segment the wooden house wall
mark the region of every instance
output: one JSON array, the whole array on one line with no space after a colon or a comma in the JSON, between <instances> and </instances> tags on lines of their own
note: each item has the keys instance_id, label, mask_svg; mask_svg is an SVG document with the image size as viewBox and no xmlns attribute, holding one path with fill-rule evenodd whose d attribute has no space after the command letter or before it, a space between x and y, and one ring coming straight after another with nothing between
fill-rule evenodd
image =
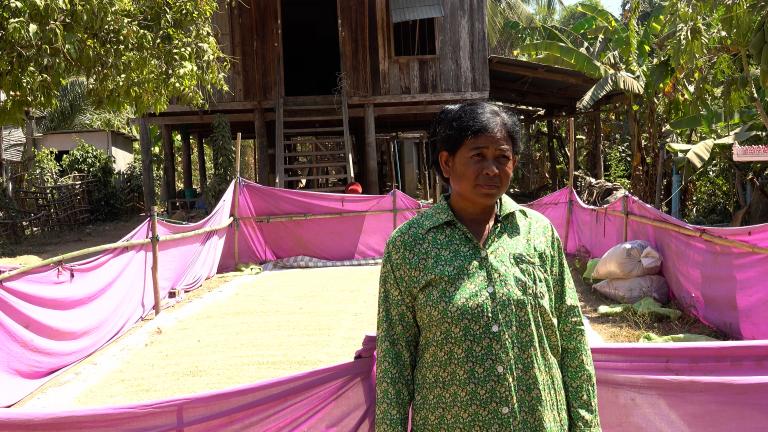
<instances>
[{"instance_id":1,"label":"wooden house wall","mask_svg":"<svg viewBox=\"0 0 768 432\"><path fill-rule=\"evenodd\" d=\"M370 86L369 27L368 15L369 11L367 2L356 0L337 0L341 30L340 45L343 71L348 85L348 95L353 96L370 96Z\"/></svg>"},{"instance_id":2,"label":"wooden house wall","mask_svg":"<svg viewBox=\"0 0 768 432\"><path fill-rule=\"evenodd\" d=\"M394 95L432 93L447 93L489 91L488 65L488 51L486 39L486 0L443 0L444 16L436 19L437 55L433 56L405 57L394 57L392 27L388 0L369 0L369 8L375 11L375 31L371 31L371 40L375 45L375 57L371 65L372 85L373 95Z\"/></svg>"},{"instance_id":3,"label":"wooden house wall","mask_svg":"<svg viewBox=\"0 0 768 432\"><path fill-rule=\"evenodd\" d=\"M233 2L226 0L219 0L219 9L213 17L214 32L222 52L231 59L230 68L226 81L229 88L228 92L218 91L214 93L214 100L220 103L253 101L274 99L276 87L276 68L279 48L278 41L278 0L240 0Z\"/></svg>"},{"instance_id":4,"label":"wooden house wall","mask_svg":"<svg viewBox=\"0 0 768 432\"><path fill-rule=\"evenodd\" d=\"M388 0L337 0L341 31L340 41L342 64L350 96L375 96L440 93L477 92L489 90L488 53L486 38L486 0L443 0L445 16L436 19L437 55L416 57L395 57L392 45L392 28ZM214 99L218 102L274 101L276 95L277 79L277 61L280 49L279 0L219 0L219 10L213 18L214 31L224 54L232 58L230 73L227 77L229 92L215 92Z\"/></svg>"}]
</instances>

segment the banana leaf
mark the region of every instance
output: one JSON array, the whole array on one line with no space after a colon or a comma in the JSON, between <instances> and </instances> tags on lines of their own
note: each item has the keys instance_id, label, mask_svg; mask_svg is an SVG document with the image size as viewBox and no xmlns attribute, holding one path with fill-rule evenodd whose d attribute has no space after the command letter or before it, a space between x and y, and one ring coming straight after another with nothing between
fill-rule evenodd
<instances>
[{"instance_id":1,"label":"banana leaf","mask_svg":"<svg viewBox=\"0 0 768 432\"><path fill-rule=\"evenodd\" d=\"M609 12L603 8L594 6L588 3L580 3L576 5L578 10L590 16L596 17L595 19L612 28L620 27L620 22Z\"/></svg>"},{"instance_id":2,"label":"banana leaf","mask_svg":"<svg viewBox=\"0 0 768 432\"><path fill-rule=\"evenodd\" d=\"M594 78L600 78L611 72L609 69L585 53L573 47L561 43L550 41L541 41L524 44L520 47L520 51L534 56L540 53L550 54L561 58L574 65L574 69L587 75Z\"/></svg>"},{"instance_id":3,"label":"banana leaf","mask_svg":"<svg viewBox=\"0 0 768 432\"><path fill-rule=\"evenodd\" d=\"M602 78L591 88L584 95L577 103L577 108L581 110L589 109L596 102L606 95L614 91L622 91L626 93L642 94L643 90L643 85L636 79L625 72L620 71L611 73Z\"/></svg>"}]
</instances>

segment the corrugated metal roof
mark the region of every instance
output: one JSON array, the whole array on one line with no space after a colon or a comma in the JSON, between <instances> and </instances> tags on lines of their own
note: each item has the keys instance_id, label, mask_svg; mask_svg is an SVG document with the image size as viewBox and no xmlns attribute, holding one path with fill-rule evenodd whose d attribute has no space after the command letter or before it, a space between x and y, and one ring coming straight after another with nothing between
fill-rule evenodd
<instances>
[{"instance_id":1,"label":"corrugated metal roof","mask_svg":"<svg viewBox=\"0 0 768 432\"><path fill-rule=\"evenodd\" d=\"M441 0L390 0L390 10L393 23L414 20L444 16L444 13Z\"/></svg>"},{"instance_id":2,"label":"corrugated metal roof","mask_svg":"<svg viewBox=\"0 0 768 432\"><path fill-rule=\"evenodd\" d=\"M5 160L19 162L22 158L22 154L26 138L21 128L14 126L2 126L3 135L2 143Z\"/></svg>"}]
</instances>

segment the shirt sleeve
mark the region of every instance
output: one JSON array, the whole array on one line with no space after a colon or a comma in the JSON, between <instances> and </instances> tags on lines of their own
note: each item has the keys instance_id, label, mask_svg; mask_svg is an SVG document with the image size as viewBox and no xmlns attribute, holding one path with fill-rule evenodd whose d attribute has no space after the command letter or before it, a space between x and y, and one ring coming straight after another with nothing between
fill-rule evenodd
<instances>
[{"instance_id":1,"label":"shirt sleeve","mask_svg":"<svg viewBox=\"0 0 768 432\"><path fill-rule=\"evenodd\" d=\"M407 290L407 282L403 278L404 259L389 242L383 259L379 287L377 335L376 402L375 430L379 432L406 431L408 422L410 408L414 393L413 375L416 363L416 356L419 334L412 296Z\"/></svg>"},{"instance_id":2,"label":"shirt sleeve","mask_svg":"<svg viewBox=\"0 0 768 432\"><path fill-rule=\"evenodd\" d=\"M556 311L561 343L561 353L560 366L566 397L569 420L569 431L600 431L594 367L586 335L578 297L559 237L553 227L552 232L553 283L556 300Z\"/></svg>"}]
</instances>

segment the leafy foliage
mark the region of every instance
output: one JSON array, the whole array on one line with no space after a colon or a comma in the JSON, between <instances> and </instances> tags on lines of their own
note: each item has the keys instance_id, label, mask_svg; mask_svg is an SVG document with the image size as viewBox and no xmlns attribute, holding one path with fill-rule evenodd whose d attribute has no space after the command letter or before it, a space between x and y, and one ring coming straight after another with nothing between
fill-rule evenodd
<instances>
[{"instance_id":1,"label":"leafy foliage","mask_svg":"<svg viewBox=\"0 0 768 432\"><path fill-rule=\"evenodd\" d=\"M130 132L127 121L132 115L131 111L127 108L120 112L116 112L106 109L98 109L94 106L94 102L88 97L88 84L83 78L76 78L68 81L61 87L54 107L43 112L43 118L37 130L42 133L65 130L102 129L115 130Z\"/></svg>"},{"instance_id":2,"label":"leafy foliage","mask_svg":"<svg viewBox=\"0 0 768 432\"><path fill-rule=\"evenodd\" d=\"M232 140L232 135L229 123L223 116L218 114L212 125L212 133L209 139L210 146L212 150L212 156L214 172L205 188L205 199L206 203L209 208L213 207L221 198L233 179L235 174L235 166L234 148Z\"/></svg>"},{"instance_id":3,"label":"leafy foliage","mask_svg":"<svg viewBox=\"0 0 768 432\"><path fill-rule=\"evenodd\" d=\"M43 148L38 151L34 151L34 161L31 169L29 173L29 179L34 186L48 186L58 184L60 167L55 159L56 155L56 150L48 148Z\"/></svg>"},{"instance_id":4,"label":"leafy foliage","mask_svg":"<svg viewBox=\"0 0 768 432\"><path fill-rule=\"evenodd\" d=\"M120 200L115 188L114 179L115 172L113 164L113 158L80 139L79 145L62 158L62 168L66 175L78 173L87 175L94 180L94 186L89 189L89 202L93 209L92 214L96 220L105 220L115 216L118 212Z\"/></svg>"},{"instance_id":5,"label":"leafy foliage","mask_svg":"<svg viewBox=\"0 0 768 432\"><path fill-rule=\"evenodd\" d=\"M211 18L217 7L217 0L139 0L131 1L113 0L93 1L13 0L5 2L0 12L0 88L4 94L0 99L0 123L19 123L26 109L53 107L60 87L73 77L85 77L89 95L97 107L107 107L119 112L128 105L138 113L161 111L173 97L183 103L203 105L211 87L226 88L224 80L227 65L212 33Z\"/></svg>"}]
</instances>

